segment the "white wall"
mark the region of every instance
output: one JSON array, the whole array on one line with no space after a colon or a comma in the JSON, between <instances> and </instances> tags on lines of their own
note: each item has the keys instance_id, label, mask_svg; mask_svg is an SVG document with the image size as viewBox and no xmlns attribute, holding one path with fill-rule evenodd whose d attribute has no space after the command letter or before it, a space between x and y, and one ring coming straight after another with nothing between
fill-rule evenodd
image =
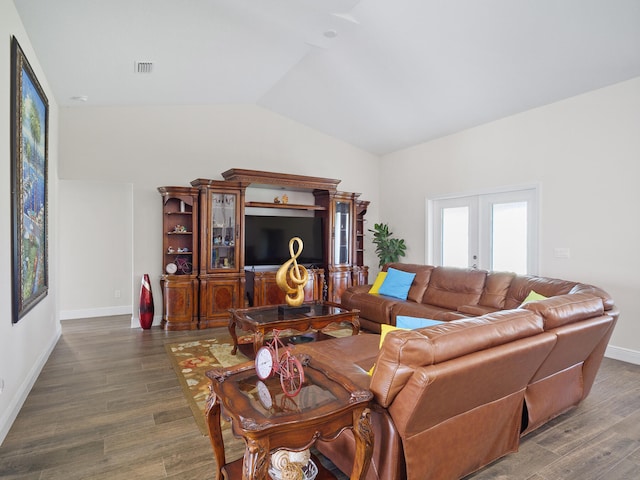
<instances>
[{"instance_id":1,"label":"white wall","mask_svg":"<svg viewBox=\"0 0 640 480\"><path fill-rule=\"evenodd\" d=\"M608 355L640 364L640 256L636 253L640 240L640 187L640 77L632 80L562 101L385 156L381 168L380 218L389 223L398 236L405 238L409 246L407 260L420 263L425 261L425 199L444 194L473 192L501 187L536 183L540 185L541 203L540 261L539 270L540 275L592 283L606 289L614 298L621 311L621 316L613 336ZM570 248L570 259L555 259L553 251L555 247Z\"/></svg>"},{"instance_id":2,"label":"white wall","mask_svg":"<svg viewBox=\"0 0 640 480\"><path fill-rule=\"evenodd\" d=\"M369 222L377 221L379 158L347 144L256 106L228 105L220 106L119 107L105 108L88 107L62 108L60 114L60 164L59 171L64 193L68 185L78 185L84 182L102 182L104 189L110 183L115 185L130 184L132 188L133 224L132 273L133 325L137 324L137 300L141 274L150 273L157 323L161 314L161 293L158 282L162 270L161 199L156 187L164 185L187 185L195 178L222 179L221 173L233 167L342 179L338 190L361 192L361 198L372 202L368 215ZM80 218L93 208L104 208L103 199L88 190L83 194L76 191L73 198L61 195L61 210L67 219ZM64 273L61 297L64 301L63 310L79 308L87 317L89 305L70 304L77 291L83 291L84 277ZM101 284L102 292L94 292L100 299L93 296L96 315L100 315L104 302L113 296L114 286ZM93 268L93 276L115 277L117 265L105 262ZM61 230L61 243L77 242L73 228ZM73 262L73 250L66 247L61 250L61 263ZM96 225L96 236L113 236L108 225ZM368 265L377 265L373 248L368 246Z\"/></svg>"},{"instance_id":3,"label":"white wall","mask_svg":"<svg viewBox=\"0 0 640 480\"><path fill-rule=\"evenodd\" d=\"M63 241L60 245L60 320L68 319L127 314L133 313L132 279L133 275L132 255L133 243L133 192L132 185L127 183L65 180L59 182L59 227Z\"/></svg>"},{"instance_id":4,"label":"white wall","mask_svg":"<svg viewBox=\"0 0 640 480\"><path fill-rule=\"evenodd\" d=\"M0 198L0 216L2 223L0 230L0 264L4 266L0 272L0 443L3 441L21 406L60 335L60 326L57 316L57 296L58 266L56 253L58 244L57 213L57 183L56 176L58 157L58 110L55 100L13 4L12 0L0 0L0 36L3 40L0 51L0 138L0 182L2 186ZM16 324L12 326L11 273L11 201L9 192L10 176L10 43L12 34L16 36L49 101L49 199L48 206L49 222L48 227L49 255L49 294Z\"/></svg>"}]
</instances>

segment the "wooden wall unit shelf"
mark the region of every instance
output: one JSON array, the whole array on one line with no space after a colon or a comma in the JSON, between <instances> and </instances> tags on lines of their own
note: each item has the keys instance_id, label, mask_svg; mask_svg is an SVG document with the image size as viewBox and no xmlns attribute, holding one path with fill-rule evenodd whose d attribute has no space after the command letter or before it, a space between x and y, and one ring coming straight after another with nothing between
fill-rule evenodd
<instances>
[{"instance_id":1,"label":"wooden wall unit shelf","mask_svg":"<svg viewBox=\"0 0 640 480\"><path fill-rule=\"evenodd\" d=\"M198 254L199 190L194 188L177 186L175 187L158 187L163 200L163 220L162 224L163 240L163 257L162 268L163 274L160 281L163 300L162 318L161 326L168 330L189 330L198 328L198 278L197 274Z\"/></svg>"},{"instance_id":2,"label":"wooden wall unit shelf","mask_svg":"<svg viewBox=\"0 0 640 480\"><path fill-rule=\"evenodd\" d=\"M262 208L287 209L295 210L318 211L322 211L326 208L318 205L307 205L283 203L256 202L246 202L244 207L251 208L249 207Z\"/></svg>"},{"instance_id":3,"label":"wooden wall unit shelf","mask_svg":"<svg viewBox=\"0 0 640 480\"><path fill-rule=\"evenodd\" d=\"M242 169L234 168L221 173L224 179L230 181L236 181L248 186L249 184L260 185L269 185L285 187L289 187L293 190L325 190L335 192L341 180L334 179L270 172Z\"/></svg>"},{"instance_id":4,"label":"wooden wall unit shelf","mask_svg":"<svg viewBox=\"0 0 640 480\"><path fill-rule=\"evenodd\" d=\"M339 303L341 294L349 285L367 283L368 267L364 266L364 217L369 202L359 200L359 193L338 192L337 187L341 180L234 168L222 173L223 180L197 178L191 182L191 187L158 187L163 197L163 270L177 258L190 258L192 269L190 273L163 275L161 281L163 296L163 327L172 330L227 326L229 318L229 309L246 307L250 301L244 291L249 287L253 306L269 305L283 301L275 283L275 272L263 272L245 271L244 256L244 222L246 208L264 208L308 212L324 220L324 263L312 271L311 279L305 291L305 299L309 301L327 300ZM313 194L314 204L245 201L246 189L256 187L280 188Z\"/></svg>"}]
</instances>

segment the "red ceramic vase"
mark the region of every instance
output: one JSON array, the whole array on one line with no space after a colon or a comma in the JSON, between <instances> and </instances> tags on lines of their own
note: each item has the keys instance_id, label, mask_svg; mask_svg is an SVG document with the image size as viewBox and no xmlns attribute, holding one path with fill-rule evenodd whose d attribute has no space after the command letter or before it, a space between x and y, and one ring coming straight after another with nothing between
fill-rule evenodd
<instances>
[{"instance_id":1,"label":"red ceramic vase","mask_svg":"<svg viewBox=\"0 0 640 480\"><path fill-rule=\"evenodd\" d=\"M142 278L140 295L139 312L139 318L141 329L150 329L153 323L154 309L152 290L148 274L144 274Z\"/></svg>"}]
</instances>

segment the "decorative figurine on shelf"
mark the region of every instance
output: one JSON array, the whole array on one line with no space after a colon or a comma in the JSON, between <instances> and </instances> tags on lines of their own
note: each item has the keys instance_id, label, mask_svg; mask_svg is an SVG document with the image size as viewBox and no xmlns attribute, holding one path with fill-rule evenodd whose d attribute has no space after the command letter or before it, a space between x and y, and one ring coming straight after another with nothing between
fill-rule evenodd
<instances>
[{"instance_id":1,"label":"decorative figurine on shelf","mask_svg":"<svg viewBox=\"0 0 640 480\"><path fill-rule=\"evenodd\" d=\"M280 200L279 197L276 196L273 201L276 204L280 204Z\"/></svg>"},{"instance_id":2,"label":"decorative figurine on shelf","mask_svg":"<svg viewBox=\"0 0 640 480\"><path fill-rule=\"evenodd\" d=\"M182 225L176 225L174 228L173 232L176 233L186 233L187 231L186 227Z\"/></svg>"},{"instance_id":3,"label":"decorative figurine on shelf","mask_svg":"<svg viewBox=\"0 0 640 480\"><path fill-rule=\"evenodd\" d=\"M308 272L305 267L297 264L297 258L301 253L303 249L303 241L298 237L292 237L289 242L289 251L292 258L285 262L278 270L275 277L277 285L285 294L285 302L291 307L300 307L304 301L304 288L308 280ZM298 250L294 253L294 244L297 244ZM286 278L288 273L290 281Z\"/></svg>"},{"instance_id":4,"label":"decorative figurine on shelf","mask_svg":"<svg viewBox=\"0 0 640 480\"><path fill-rule=\"evenodd\" d=\"M167 253L172 254L175 252L174 248L171 246L169 246L167 250Z\"/></svg>"},{"instance_id":5,"label":"decorative figurine on shelf","mask_svg":"<svg viewBox=\"0 0 640 480\"><path fill-rule=\"evenodd\" d=\"M177 268L177 271L181 274L191 274L192 270L192 264L187 258L181 257L177 257L175 261L175 264Z\"/></svg>"},{"instance_id":6,"label":"decorative figurine on shelf","mask_svg":"<svg viewBox=\"0 0 640 480\"><path fill-rule=\"evenodd\" d=\"M255 367L256 373L260 380L265 380L277 373L280 377L280 381L284 394L289 397L295 397L300 391L304 382L304 373L302 364L298 358L292 354L290 347L285 347L279 337L280 330L273 329L273 339L260 348L256 353L255 360Z\"/></svg>"},{"instance_id":7,"label":"decorative figurine on shelf","mask_svg":"<svg viewBox=\"0 0 640 480\"><path fill-rule=\"evenodd\" d=\"M282 199L282 203L284 204L288 204L288 201L289 199L287 194L283 194L281 198Z\"/></svg>"}]
</instances>

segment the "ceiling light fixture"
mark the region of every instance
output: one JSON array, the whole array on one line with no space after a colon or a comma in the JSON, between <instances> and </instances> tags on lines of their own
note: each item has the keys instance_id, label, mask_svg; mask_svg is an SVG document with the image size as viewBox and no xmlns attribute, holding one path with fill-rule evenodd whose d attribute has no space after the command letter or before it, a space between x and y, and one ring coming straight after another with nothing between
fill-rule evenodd
<instances>
[{"instance_id":1,"label":"ceiling light fixture","mask_svg":"<svg viewBox=\"0 0 640 480\"><path fill-rule=\"evenodd\" d=\"M333 38L337 37L338 33L336 30L331 29L329 30L328 30L323 33L324 37L329 38Z\"/></svg>"},{"instance_id":2,"label":"ceiling light fixture","mask_svg":"<svg viewBox=\"0 0 640 480\"><path fill-rule=\"evenodd\" d=\"M77 96L73 96L72 95L71 100L81 102L87 102L89 98L87 95L81 95Z\"/></svg>"}]
</instances>

